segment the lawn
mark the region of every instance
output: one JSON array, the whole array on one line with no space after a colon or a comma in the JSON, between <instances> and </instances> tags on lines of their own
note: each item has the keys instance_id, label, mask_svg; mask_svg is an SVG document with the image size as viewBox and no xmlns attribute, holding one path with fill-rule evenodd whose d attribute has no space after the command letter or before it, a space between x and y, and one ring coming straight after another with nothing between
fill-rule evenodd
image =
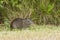
<instances>
[{"instance_id":1,"label":"lawn","mask_svg":"<svg viewBox=\"0 0 60 40\"><path fill-rule=\"evenodd\" d=\"M0 32L0 40L60 40L60 27L58 26L59 27L55 26L51 25L53 26L49 25L51 26L47 25L42 25L44 26L41 25L39 26L31 27L26 29L20 30L16 30L18 29L11 31L7 30L3 31L5 30L1 31Z\"/></svg>"}]
</instances>

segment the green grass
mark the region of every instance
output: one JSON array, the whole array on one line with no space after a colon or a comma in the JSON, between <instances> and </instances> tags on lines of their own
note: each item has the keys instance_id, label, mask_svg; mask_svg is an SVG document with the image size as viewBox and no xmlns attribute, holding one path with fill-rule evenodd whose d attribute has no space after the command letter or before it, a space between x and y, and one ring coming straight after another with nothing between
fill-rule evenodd
<instances>
[{"instance_id":1,"label":"green grass","mask_svg":"<svg viewBox=\"0 0 60 40\"><path fill-rule=\"evenodd\" d=\"M48 25L35 25L33 26L32 26L25 28L21 29L24 30L28 30L35 31L46 30L60 30L60 26ZM0 27L0 31L10 31L10 27L5 27L7 26L3 25L1 26ZM19 29L14 29L11 31L15 31L13 30L17 31L20 30L18 31L22 31Z\"/></svg>"},{"instance_id":2,"label":"green grass","mask_svg":"<svg viewBox=\"0 0 60 40\"><path fill-rule=\"evenodd\" d=\"M49 25L39 25L41 26L37 25L34 25L32 28L32 26L28 28L20 30L16 29L12 30L13 31L7 30L6 29L1 31L0 32L0 40L60 40L60 27L55 26L51 25L53 26Z\"/></svg>"}]
</instances>

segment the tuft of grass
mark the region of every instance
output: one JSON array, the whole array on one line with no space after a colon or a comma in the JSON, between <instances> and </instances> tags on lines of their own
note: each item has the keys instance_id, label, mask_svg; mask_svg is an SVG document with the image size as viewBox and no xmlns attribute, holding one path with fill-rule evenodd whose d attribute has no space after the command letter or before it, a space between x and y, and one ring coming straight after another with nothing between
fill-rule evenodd
<instances>
[{"instance_id":1,"label":"tuft of grass","mask_svg":"<svg viewBox=\"0 0 60 40\"><path fill-rule=\"evenodd\" d=\"M23 30L18 29L14 29L11 31L18 31L27 30L36 31L47 30L45 31L50 30L60 30L60 26L48 25L35 25L33 26L32 26L25 28L21 29ZM5 24L0 26L0 31L10 31L10 27L8 23L8 25Z\"/></svg>"},{"instance_id":2,"label":"tuft of grass","mask_svg":"<svg viewBox=\"0 0 60 40\"><path fill-rule=\"evenodd\" d=\"M31 26L25 29L20 30L18 29L14 29L11 31L6 30L4 31L0 31L0 40L60 40L60 27L59 26L57 27L58 26L45 25L33 25L35 26Z\"/></svg>"}]
</instances>

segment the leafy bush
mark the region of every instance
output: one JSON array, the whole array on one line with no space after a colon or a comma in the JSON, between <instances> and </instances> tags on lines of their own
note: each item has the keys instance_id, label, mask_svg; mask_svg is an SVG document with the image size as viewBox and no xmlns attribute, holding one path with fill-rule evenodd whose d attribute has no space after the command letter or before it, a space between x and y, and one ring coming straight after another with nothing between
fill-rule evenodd
<instances>
[{"instance_id":1,"label":"leafy bush","mask_svg":"<svg viewBox=\"0 0 60 40\"><path fill-rule=\"evenodd\" d=\"M3 15L3 17L5 17L10 20L12 20L16 18L31 18L35 23L40 25L41 24L60 24L60 20L59 22L60 18L60 8L59 4L60 6L60 1L58 0L0 0L0 7L1 9L0 10Z\"/></svg>"}]
</instances>

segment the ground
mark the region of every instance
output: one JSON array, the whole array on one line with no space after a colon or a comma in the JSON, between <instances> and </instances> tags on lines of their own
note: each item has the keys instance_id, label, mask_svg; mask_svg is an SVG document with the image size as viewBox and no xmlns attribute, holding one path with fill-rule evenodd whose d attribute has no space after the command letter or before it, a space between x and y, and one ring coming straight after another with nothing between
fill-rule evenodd
<instances>
[{"instance_id":1,"label":"ground","mask_svg":"<svg viewBox=\"0 0 60 40\"><path fill-rule=\"evenodd\" d=\"M40 26L36 28L30 28L30 30L28 29L23 30L19 30L7 31L0 31L0 40L60 40L60 27L53 26L55 27L51 26L46 26L48 27L44 26Z\"/></svg>"}]
</instances>

